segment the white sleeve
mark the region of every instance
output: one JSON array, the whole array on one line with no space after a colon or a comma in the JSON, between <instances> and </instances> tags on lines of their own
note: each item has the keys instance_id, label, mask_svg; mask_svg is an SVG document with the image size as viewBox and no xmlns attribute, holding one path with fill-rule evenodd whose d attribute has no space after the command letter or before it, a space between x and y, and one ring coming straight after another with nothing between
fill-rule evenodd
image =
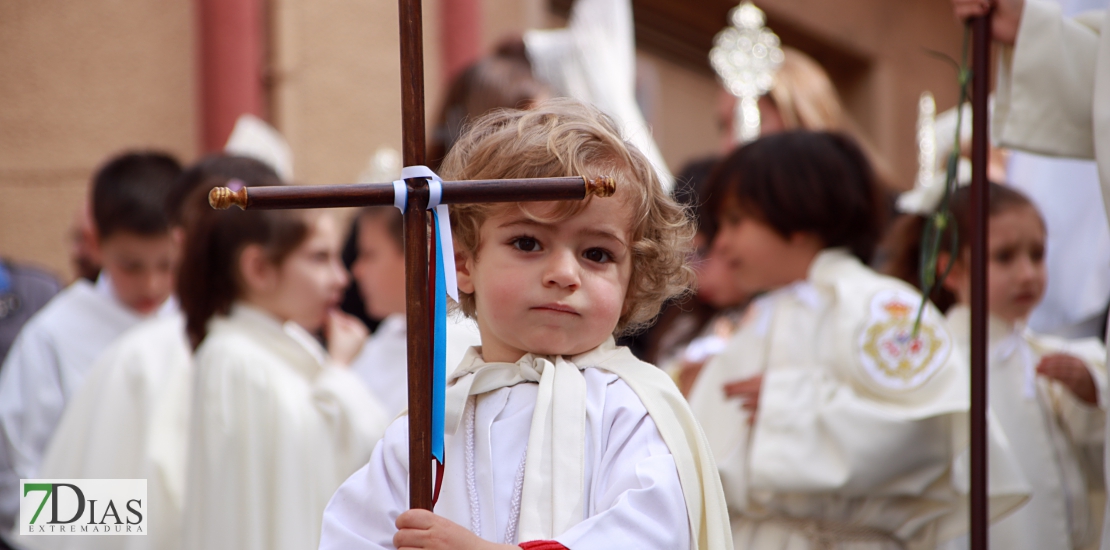
<instances>
[{"instance_id":1,"label":"white sleeve","mask_svg":"<svg viewBox=\"0 0 1110 550\"><path fill-rule=\"evenodd\" d=\"M924 488L922 474L933 471L926 484L950 461L948 419L941 415L913 418L894 413L881 402L868 398L824 369L780 368L764 374L749 459L751 487L755 489L767 489L778 493L795 492L808 493L833 491L844 494L920 494Z\"/></svg>"},{"instance_id":2,"label":"white sleeve","mask_svg":"<svg viewBox=\"0 0 1110 550\"><path fill-rule=\"evenodd\" d=\"M602 445L587 455L587 460L595 460L597 465L588 494L587 519L554 539L566 547L576 550L627 548L673 550L691 548L691 533L684 496L674 459L652 419L634 392L624 382L618 381L609 385L602 414Z\"/></svg>"},{"instance_id":3,"label":"white sleeve","mask_svg":"<svg viewBox=\"0 0 1110 550\"><path fill-rule=\"evenodd\" d=\"M995 110L993 116L992 131L1000 145L1046 155L1094 159L1093 116L1095 79L1099 41L1100 23L1098 17L1066 19L1057 4L1041 0L1028 0L1025 4L1015 46L1000 48Z\"/></svg>"},{"instance_id":4,"label":"white sleeve","mask_svg":"<svg viewBox=\"0 0 1110 550\"><path fill-rule=\"evenodd\" d=\"M343 473L349 472L361 466L373 450L389 423L382 406L353 371L344 367L329 365L316 380L313 393L316 407L333 433L332 438L336 445L337 464Z\"/></svg>"},{"instance_id":5,"label":"white sleeve","mask_svg":"<svg viewBox=\"0 0 1110 550\"><path fill-rule=\"evenodd\" d=\"M393 536L397 531L395 523L400 514L408 509L408 416L403 416L392 423L375 449L369 462L349 477L333 495L324 512L320 549L346 550L351 549L393 549Z\"/></svg>"},{"instance_id":6,"label":"white sleeve","mask_svg":"<svg viewBox=\"0 0 1110 550\"><path fill-rule=\"evenodd\" d=\"M0 454L0 528L10 527L17 517L19 480L23 478L34 478L50 438L60 418L65 402L58 374L60 366L48 336L32 324L25 327L14 343L0 371L0 443L5 447Z\"/></svg>"}]
</instances>

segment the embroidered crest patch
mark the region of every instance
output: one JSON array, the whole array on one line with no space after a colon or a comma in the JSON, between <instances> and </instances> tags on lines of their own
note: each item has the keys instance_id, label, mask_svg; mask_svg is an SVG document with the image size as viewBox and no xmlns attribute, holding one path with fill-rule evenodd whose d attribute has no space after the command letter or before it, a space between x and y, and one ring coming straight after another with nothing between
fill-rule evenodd
<instances>
[{"instance_id":1,"label":"embroidered crest patch","mask_svg":"<svg viewBox=\"0 0 1110 550\"><path fill-rule=\"evenodd\" d=\"M913 327L921 300L918 295L902 289L887 289L879 292L871 299L869 319L859 337L860 355L863 366L872 379L883 387L900 390L911 389L920 385L930 378L947 361L952 347L949 335L941 326L934 310L928 308L924 313L918 334L913 336Z\"/></svg>"}]
</instances>

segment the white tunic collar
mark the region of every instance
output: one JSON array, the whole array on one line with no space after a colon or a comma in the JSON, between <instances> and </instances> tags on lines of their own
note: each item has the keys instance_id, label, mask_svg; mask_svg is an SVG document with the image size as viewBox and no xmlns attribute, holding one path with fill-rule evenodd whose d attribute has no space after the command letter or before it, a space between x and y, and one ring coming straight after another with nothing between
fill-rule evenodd
<instances>
[{"instance_id":1,"label":"white tunic collar","mask_svg":"<svg viewBox=\"0 0 1110 550\"><path fill-rule=\"evenodd\" d=\"M1036 398L1036 358L1029 341L1031 333L1024 322L1013 323L1007 322L993 315L989 315L988 320L989 360L993 363L1000 364L1016 356L1021 364L1024 376L1023 393L1025 398L1031 400ZM955 305L949 311L947 315L950 326L961 335L970 336L971 309L964 305Z\"/></svg>"},{"instance_id":2,"label":"white tunic collar","mask_svg":"<svg viewBox=\"0 0 1110 550\"><path fill-rule=\"evenodd\" d=\"M326 365L329 360L327 352L316 339L306 330L298 324L292 321L282 321L270 313L266 311L244 302L236 302L232 307L227 320L233 323L242 325L262 335L278 340L292 341L297 347L299 351L305 352L321 367Z\"/></svg>"},{"instance_id":3,"label":"white tunic collar","mask_svg":"<svg viewBox=\"0 0 1110 550\"><path fill-rule=\"evenodd\" d=\"M98 294L110 300L125 310L137 315L140 315L121 300L120 301L113 282L109 274L102 269L96 280L94 287L94 291ZM179 310L177 302L175 297L171 295L150 315L153 317L162 317L176 314Z\"/></svg>"}]
</instances>

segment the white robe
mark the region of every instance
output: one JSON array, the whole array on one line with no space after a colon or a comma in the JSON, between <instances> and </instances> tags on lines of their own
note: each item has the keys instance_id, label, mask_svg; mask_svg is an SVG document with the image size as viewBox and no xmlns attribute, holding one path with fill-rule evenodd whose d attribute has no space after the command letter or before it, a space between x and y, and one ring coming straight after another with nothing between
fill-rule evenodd
<instances>
[{"instance_id":1,"label":"white robe","mask_svg":"<svg viewBox=\"0 0 1110 550\"><path fill-rule=\"evenodd\" d=\"M69 479L147 479L147 536L60 537L20 536L16 542L33 549L81 549L174 550L181 546L181 513L184 497L185 467L191 385L191 349L185 334L184 317L180 314L146 321L124 333L103 353L66 409L44 457L39 475L44 478Z\"/></svg>"},{"instance_id":2,"label":"white robe","mask_svg":"<svg viewBox=\"0 0 1110 550\"><path fill-rule=\"evenodd\" d=\"M446 467L442 490L434 511L490 541L512 544L527 540L551 539L576 550L623 548L647 549L730 548L723 498L705 440L673 384L661 371L632 357L626 348L616 348L611 340L596 350L570 359L526 356L515 365L482 363L476 353L461 364L448 391L448 427L445 439ZM321 549L393 548L394 520L408 508L408 416L393 423L369 463L340 487L326 511ZM540 432L555 433L574 425L573 417L582 422L585 430L556 453ZM541 415L566 405L569 387L581 383L582 411L553 417ZM581 492L560 484L552 477L582 467ZM577 506L565 496L579 492ZM681 429L675 424L685 418L688 423Z\"/></svg>"},{"instance_id":3,"label":"white robe","mask_svg":"<svg viewBox=\"0 0 1110 550\"><path fill-rule=\"evenodd\" d=\"M129 309L116 299L106 275L102 275L95 286L84 280L77 281L56 296L25 325L13 345L0 372L0 502L0 531L10 530L17 516L19 479L35 478L44 452L67 403L76 393L99 355L124 331L140 322L144 317ZM176 312L176 302L170 299L154 315L163 316Z\"/></svg>"},{"instance_id":4,"label":"white robe","mask_svg":"<svg viewBox=\"0 0 1110 550\"><path fill-rule=\"evenodd\" d=\"M263 311L237 303L229 316L211 320L207 336L195 354L195 380L187 465L183 547L187 549L301 550L318 546L321 518L326 502L343 480L367 461L387 422L381 408L352 371L328 363L324 349L306 332L292 322L283 324Z\"/></svg>"},{"instance_id":5,"label":"white robe","mask_svg":"<svg viewBox=\"0 0 1110 550\"><path fill-rule=\"evenodd\" d=\"M407 407L407 328L405 314L396 314L385 317L351 365L352 370L358 375L381 403L388 418L393 419ZM468 347L480 345L480 336L475 321L463 317L458 313L448 314L446 359L447 373L452 372L462 359Z\"/></svg>"},{"instance_id":6,"label":"white robe","mask_svg":"<svg viewBox=\"0 0 1110 550\"><path fill-rule=\"evenodd\" d=\"M1110 27L1110 10L1089 13L1070 19L1063 18L1059 5L1042 0L1026 0L1015 47L1002 47L999 52L999 68L992 128L993 137L1002 146L1053 156L1095 159L1098 164L1104 203L1110 214L1110 33L1101 33L1102 28Z\"/></svg>"},{"instance_id":7,"label":"white robe","mask_svg":"<svg viewBox=\"0 0 1110 550\"><path fill-rule=\"evenodd\" d=\"M1105 209L1110 217L1110 32L1101 32L1110 26L1110 10L1089 13L1072 19L1063 18L1059 7L1052 3L1039 0L1026 0L1014 48L1003 47L1000 52L992 135L1001 146L1054 156L1093 159L1097 162ZM1102 550L1110 550L1110 506L1103 520ZM1110 454L1106 454L1105 472L1110 473Z\"/></svg>"},{"instance_id":8,"label":"white robe","mask_svg":"<svg viewBox=\"0 0 1110 550\"><path fill-rule=\"evenodd\" d=\"M617 122L623 136L647 157L655 169L665 190L670 191L674 185L674 177L669 171L636 99L636 54L631 0L577 0L573 6L568 27L563 29L529 30L524 35L526 51L536 77L550 85L556 94L592 104Z\"/></svg>"},{"instance_id":9,"label":"white robe","mask_svg":"<svg viewBox=\"0 0 1110 550\"><path fill-rule=\"evenodd\" d=\"M968 371L944 329L940 315L930 306L924 314L921 330L924 353L902 361L886 351L911 329L921 296L904 282L877 274L840 248L821 252L811 266L807 280L773 292L757 300L726 350L708 363L690 393L691 406L706 431L721 470L736 547L760 550L803 550L810 548L886 549L895 548L929 548L962 532L967 517L960 498L967 485L951 472L963 462L952 463L967 445ZM989 455L1003 473L991 479L992 495L999 497L999 514L1023 501L1028 489L1001 441ZM725 398L724 384L763 373L756 423L752 426L738 399Z\"/></svg>"},{"instance_id":10,"label":"white robe","mask_svg":"<svg viewBox=\"0 0 1110 550\"><path fill-rule=\"evenodd\" d=\"M989 398L992 409L1032 487L1032 498L1026 505L990 527L990 547L1010 550L1073 549L1084 548L1094 540L1099 528L1090 516L1087 477L1083 455L1084 446L1102 447L1105 414L1100 407L1085 405L1060 384L1034 374L1041 357L1053 353L1069 353L1084 360L1098 388L1102 409L1106 402L1106 352L1101 343L1093 339L1070 341L1034 334L991 317L989 328ZM948 312L948 322L954 336L965 350L970 347L970 310L958 305Z\"/></svg>"}]
</instances>

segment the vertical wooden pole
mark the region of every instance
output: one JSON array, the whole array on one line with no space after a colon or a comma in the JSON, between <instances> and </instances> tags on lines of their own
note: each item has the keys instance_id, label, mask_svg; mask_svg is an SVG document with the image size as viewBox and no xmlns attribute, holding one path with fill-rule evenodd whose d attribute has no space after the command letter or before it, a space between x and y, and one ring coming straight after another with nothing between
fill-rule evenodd
<instances>
[{"instance_id":1,"label":"vertical wooden pole","mask_svg":"<svg viewBox=\"0 0 1110 550\"><path fill-rule=\"evenodd\" d=\"M973 36L972 63L972 156L971 219L971 407L970 411L971 463L971 526L970 541L972 550L987 550L989 545L988 526L989 528L987 433L988 376L987 363L987 321L988 311L986 286L987 280L987 231L989 188L987 174L989 117L988 100L990 89L990 14L971 20Z\"/></svg>"},{"instance_id":2,"label":"vertical wooden pole","mask_svg":"<svg viewBox=\"0 0 1110 550\"><path fill-rule=\"evenodd\" d=\"M406 255L407 339L408 379L409 456L410 463L409 486L410 507L430 510L432 506L431 433L431 345L429 327L431 322L428 269L428 238L427 221L428 185L425 179L408 180L408 197L404 218ZM422 17L420 0L399 0L402 103L403 162L406 166L423 165L425 161L424 82L423 74Z\"/></svg>"}]
</instances>

